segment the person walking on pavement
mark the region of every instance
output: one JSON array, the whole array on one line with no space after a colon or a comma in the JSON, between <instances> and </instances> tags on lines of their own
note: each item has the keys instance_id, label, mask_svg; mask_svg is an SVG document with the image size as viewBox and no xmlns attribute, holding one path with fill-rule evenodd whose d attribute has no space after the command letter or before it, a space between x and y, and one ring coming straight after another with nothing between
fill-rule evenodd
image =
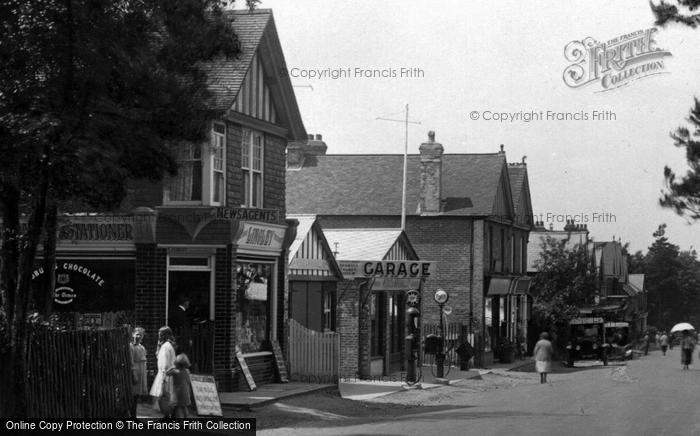
<instances>
[{"instance_id":1,"label":"person walking on pavement","mask_svg":"<svg viewBox=\"0 0 700 436\"><path fill-rule=\"evenodd\" d=\"M648 355L649 348L650 344L650 337L649 332L645 332L645 334L643 338L643 342L642 345L644 350L644 354L645 356Z\"/></svg>"},{"instance_id":2,"label":"person walking on pavement","mask_svg":"<svg viewBox=\"0 0 700 436\"><path fill-rule=\"evenodd\" d=\"M669 339L665 331L663 331L660 337L660 346L662 353L663 356L665 356L668 349L669 343Z\"/></svg>"},{"instance_id":3,"label":"person walking on pavement","mask_svg":"<svg viewBox=\"0 0 700 436\"><path fill-rule=\"evenodd\" d=\"M540 339L536 344L533 351L537 372L540 374L540 383L543 384L547 382L547 373L551 371L551 364L553 353L553 348L552 344L549 340L549 334L543 331L540 335Z\"/></svg>"},{"instance_id":4,"label":"person walking on pavement","mask_svg":"<svg viewBox=\"0 0 700 436\"><path fill-rule=\"evenodd\" d=\"M681 354L683 369L685 370L689 369L689 365L692 364L692 354L695 347L695 341L691 334L689 330L683 330L683 336L681 340Z\"/></svg>"}]
</instances>

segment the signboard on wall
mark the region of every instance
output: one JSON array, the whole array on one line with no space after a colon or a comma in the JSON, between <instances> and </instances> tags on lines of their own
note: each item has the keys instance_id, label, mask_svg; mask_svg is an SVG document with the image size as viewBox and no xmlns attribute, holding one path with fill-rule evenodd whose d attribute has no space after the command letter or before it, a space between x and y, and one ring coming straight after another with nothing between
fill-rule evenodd
<instances>
[{"instance_id":1,"label":"signboard on wall","mask_svg":"<svg viewBox=\"0 0 700 436\"><path fill-rule=\"evenodd\" d=\"M276 253L281 252L287 227L269 224L242 222L239 228L238 233L234 239L234 243L241 249L247 249L267 251Z\"/></svg>"},{"instance_id":2,"label":"signboard on wall","mask_svg":"<svg viewBox=\"0 0 700 436\"><path fill-rule=\"evenodd\" d=\"M359 278L369 278L373 277L380 278L392 278L415 279L426 278L435 273L436 267L436 263L427 261L409 261L405 260L389 261L348 261L344 260L338 262L344 278L348 279Z\"/></svg>"},{"instance_id":3,"label":"signboard on wall","mask_svg":"<svg viewBox=\"0 0 700 436\"><path fill-rule=\"evenodd\" d=\"M133 290L135 285L135 261L131 259L66 259L60 258L56 260L54 302L54 310L64 312L90 312L94 313L127 310L133 310L134 300ZM39 266L32 272L32 283L34 287L42 286L45 272L43 266Z\"/></svg>"}]
</instances>

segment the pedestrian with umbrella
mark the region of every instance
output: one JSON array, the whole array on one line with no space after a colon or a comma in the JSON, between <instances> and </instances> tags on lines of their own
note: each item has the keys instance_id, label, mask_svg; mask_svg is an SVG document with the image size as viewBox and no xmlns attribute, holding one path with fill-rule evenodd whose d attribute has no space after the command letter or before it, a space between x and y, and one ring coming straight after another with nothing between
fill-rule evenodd
<instances>
[{"instance_id":1,"label":"pedestrian with umbrella","mask_svg":"<svg viewBox=\"0 0 700 436\"><path fill-rule=\"evenodd\" d=\"M680 343L681 347L681 362L684 370L689 369L689 366L692 362L692 353L694 349L696 344L695 340L691 334L691 330L694 330L694 328L691 324L687 323L679 323L674 326L671 330L672 333L678 331L682 331L682 338Z\"/></svg>"}]
</instances>

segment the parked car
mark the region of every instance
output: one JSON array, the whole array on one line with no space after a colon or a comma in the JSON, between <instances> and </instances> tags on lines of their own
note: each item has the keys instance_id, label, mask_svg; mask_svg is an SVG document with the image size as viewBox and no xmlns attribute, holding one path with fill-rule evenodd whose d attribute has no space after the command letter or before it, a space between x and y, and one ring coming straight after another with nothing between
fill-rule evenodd
<instances>
[{"instance_id":1,"label":"parked car","mask_svg":"<svg viewBox=\"0 0 700 436\"><path fill-rule=\"evenodd\" d=\"M573 367L575 361L584 360L601 360L605 366L608 360L608 350L609 346L605 340L604 320L599 317L581 317L570 320L570 339L567 348L569 366Z\"/></svg>"}]
</instances>

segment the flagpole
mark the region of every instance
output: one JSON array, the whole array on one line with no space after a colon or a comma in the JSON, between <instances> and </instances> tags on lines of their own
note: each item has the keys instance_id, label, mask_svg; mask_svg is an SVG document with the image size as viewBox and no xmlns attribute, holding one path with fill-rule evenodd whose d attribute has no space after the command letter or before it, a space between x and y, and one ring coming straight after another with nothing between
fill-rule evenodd
<instances>
[{"instance_id":1,"label":"flagpole","mask_svg":"<svg viewBox=\"0 0 700 436\"><path fill-rule=\"evenodd\" d=\"M410 105L406 104L405 117L405 142L403 164L403 173L402 196L401 226L401 230L405 230L406 212L406 207L407 173L407 164L408 142L408 118L409 106Z\"/></svg>"},{"instance_id":2,"label":"flagpole","mask_svg":"<svg viewBox=\"0 0 700 436\"><path fill-rule=\"evenodd\" d=\"M403 122L405 125L405 142L404 146L403 169L402 194L401 221L401 230L405 230L406 210L407 181L407 165L408 143L408 124L422 124L418 121L408 121L409 104L405 104L405 118L402 120L377 117L376 120Z\"/></svg>"}]
</instances>

